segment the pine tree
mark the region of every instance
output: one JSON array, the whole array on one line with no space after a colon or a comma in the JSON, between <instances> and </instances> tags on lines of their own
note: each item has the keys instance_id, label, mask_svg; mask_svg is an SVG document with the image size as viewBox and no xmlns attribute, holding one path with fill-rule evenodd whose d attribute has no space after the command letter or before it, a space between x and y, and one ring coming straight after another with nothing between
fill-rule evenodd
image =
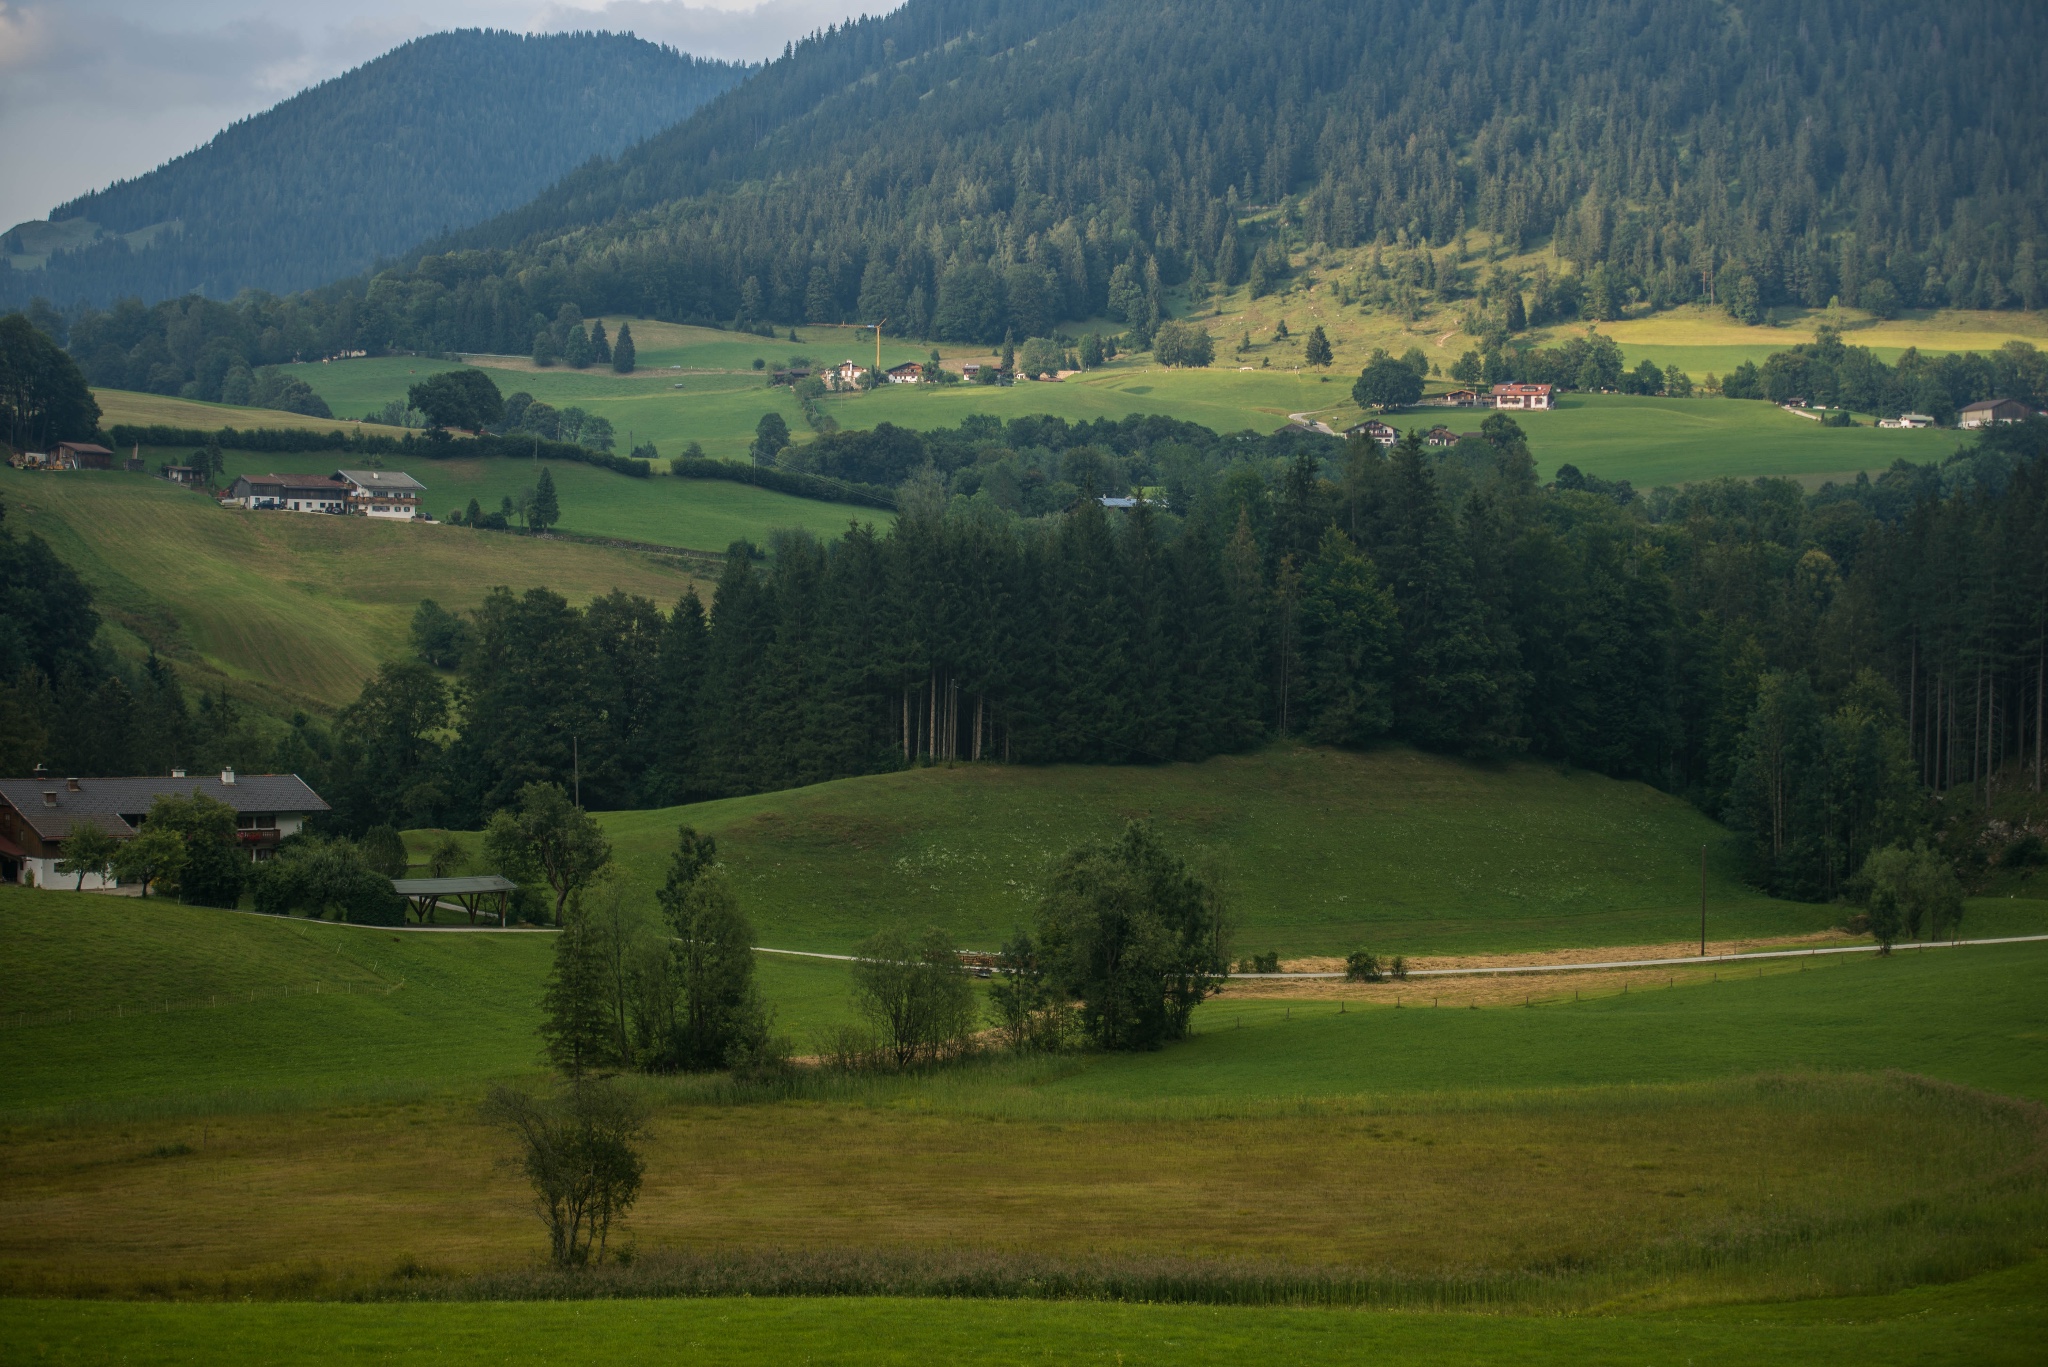
<instances>
[{"instance_id":1,"label":"pine tree","mask_svg":"<svg viewBox=\"0 0 2048 1367\"><path fill-rule=\"evenodd\" d=\"M611 363L615 373L632 374L636 367L636 351L629 324L621 322L618 336L612 348Z\"/></svg>"},{"instance_id":2,"label":"pine tree","mask_svg":"<svg viewBox=\"0 0 2048 1367\"><path fill-rule=\"evenodd\" d=\"M1334 361L1333 351L1322 326L1313 327L1304 345L1304 361L1311 366L1326 366Z\"/></svg>"},{"instance_id":3,"label":"pine tree","mask_svg":"<svg viewBox=\"0 0 2048 1367\"><path fill-rule=\"evenodd\" d=\"M555 942L552 964L542 1000L543 1019L540 1030L548 1060L566 1076L578 1080L587 1074L614 1071L627 1061L617 1057L616 1036L607 1002L605 975L596 933L579 897L573 902Z\"/></svg>"},{"instance_id":4,"label":"pine tree","mask_svg":"<svg viewBox=\"0 0 2048 1367\"><path fill-rule=\"evenodd\" d=\"M560 521L560 511L556 487L549 467L542 467L527 514L527 523L534 532L543 533Z\"/></svg>"},{"instance_id":5,"label":"pine tree","mask_svg":"<svg viewBox=\"0 0 2048 1367\"><path fill-rule=\"evenodd\" d=\"M1391 664L1398 631L1393 595L1381 584L1373 565L1336 526L1328 526L1303 570L1300 621L1301 672L1298 709L1303 735L1319 744L1360 746L1386 733L1393 723Z\"/></svg>"},{"instance_id":6,"label":"pine tree","mask_svg":"<svg viewBox=\"0 0 2048 1367\"><path fill-rule=\"evenodd\" d=\"M589 342L593 359L598 363L610 363L613 359L613 349L608 339L602 318L592 322Z\"/></svg>"},{"instance_id":7,"label":"pine tree","mask_svg":"<svg viewBox=\"0 0 2048 1367\"><path fill-rule=\"evenodd\" d=\"M1505 319L1505 326L1510 333L1518 333L1527 329L1528 321L1521 292L1519 286L1512 286L1508 289Z\"/></svg>"},{"instance_id":8,"label":"pine tree","mask_svg":"<svg viewBox=\"0 0 2048 1367\"><path fill-rule=\"evenodd\" d=\"M562 359L574 369L586 369L593 361L593 352L590 340L579 321L568 327L562 351Z\"/></svg>"}]
</instances>

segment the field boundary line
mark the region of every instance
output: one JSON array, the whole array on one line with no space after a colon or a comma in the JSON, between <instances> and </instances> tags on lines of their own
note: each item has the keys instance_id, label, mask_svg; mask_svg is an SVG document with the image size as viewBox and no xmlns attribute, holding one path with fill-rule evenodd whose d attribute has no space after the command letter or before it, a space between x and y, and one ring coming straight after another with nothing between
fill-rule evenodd
<instances>
[{"instance_id":1,"label":"field boundary line","mask_svg":"<svg viewBox=\"0 0 2048 1367\"><path fill-rule=\"evenodd\" d=\"M1879 952L1880 945L1866 945L1674 957L1598 962L1408 970L1409 978L1527 974L1626 969L1657 966L1681 966ZM2048 934L1963 940L1896 943L1891 947L1895 952L2048 941ZM1345 979L1346 971L1319 971L1298 973L1233 973L1226 975L1233 980L1280 980Z\"/></svg>"}]
</instances>

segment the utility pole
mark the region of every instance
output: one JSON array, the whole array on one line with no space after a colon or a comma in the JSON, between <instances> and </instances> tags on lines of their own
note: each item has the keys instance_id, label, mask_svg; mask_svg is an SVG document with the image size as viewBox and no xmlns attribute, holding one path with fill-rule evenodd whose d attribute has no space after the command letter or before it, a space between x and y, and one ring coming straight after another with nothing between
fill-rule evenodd
<instances>
[{"instance_id":1,"label":"utility pole","mask_svg":"<svg viewBox=\"0 0 2048 1367\"><path fill-rule=\"evenodd\" d=\"M1706 928L1707 895L1706 890L1707 846L1703 844L1701 854L1700 903L1701 912L1700 933L1700 956L1705 957L1707 953Z\"/></svg>"}]
</instances>

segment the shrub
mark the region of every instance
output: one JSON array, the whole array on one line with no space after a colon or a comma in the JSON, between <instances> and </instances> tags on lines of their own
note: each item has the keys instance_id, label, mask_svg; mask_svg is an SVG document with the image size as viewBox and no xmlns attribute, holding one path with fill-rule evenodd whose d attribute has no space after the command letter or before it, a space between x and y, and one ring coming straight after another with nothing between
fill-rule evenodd
<instances>
[{"instance_id":1,"label":"shrub","mask_svg":"<svg viewBox=\"0 0 2048 1367\"><path fill-rule=\"evenodd\" d=\"M1373 983L1384 981L1387 975L1378 956L1366 949L1352 951L1346 958L1346 981Z\"/></svg>"}]
</instances>

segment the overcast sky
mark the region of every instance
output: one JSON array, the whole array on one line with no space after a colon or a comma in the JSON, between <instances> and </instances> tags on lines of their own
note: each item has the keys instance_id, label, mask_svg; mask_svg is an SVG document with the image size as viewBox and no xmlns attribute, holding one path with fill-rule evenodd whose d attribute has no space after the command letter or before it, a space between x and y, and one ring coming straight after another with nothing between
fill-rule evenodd
<instances>
[{"instance_id":1,"label":"overcast sky","mask_svg":"<svg viewBox=\"0 0 2048 1367\"><path fill-rule=\"evenodd\" d=\"M122 178L135 176L208 141L221 128L422 34L464 26L539 32L576 29L632 32L700 56L753 60L779 53L786 41L854 14L886 12L901 0L621 0L578 4L568 0L248 0L0 0L0 230L18 221L44 217L59 203Z\"/></svg>"}]
</instances>

